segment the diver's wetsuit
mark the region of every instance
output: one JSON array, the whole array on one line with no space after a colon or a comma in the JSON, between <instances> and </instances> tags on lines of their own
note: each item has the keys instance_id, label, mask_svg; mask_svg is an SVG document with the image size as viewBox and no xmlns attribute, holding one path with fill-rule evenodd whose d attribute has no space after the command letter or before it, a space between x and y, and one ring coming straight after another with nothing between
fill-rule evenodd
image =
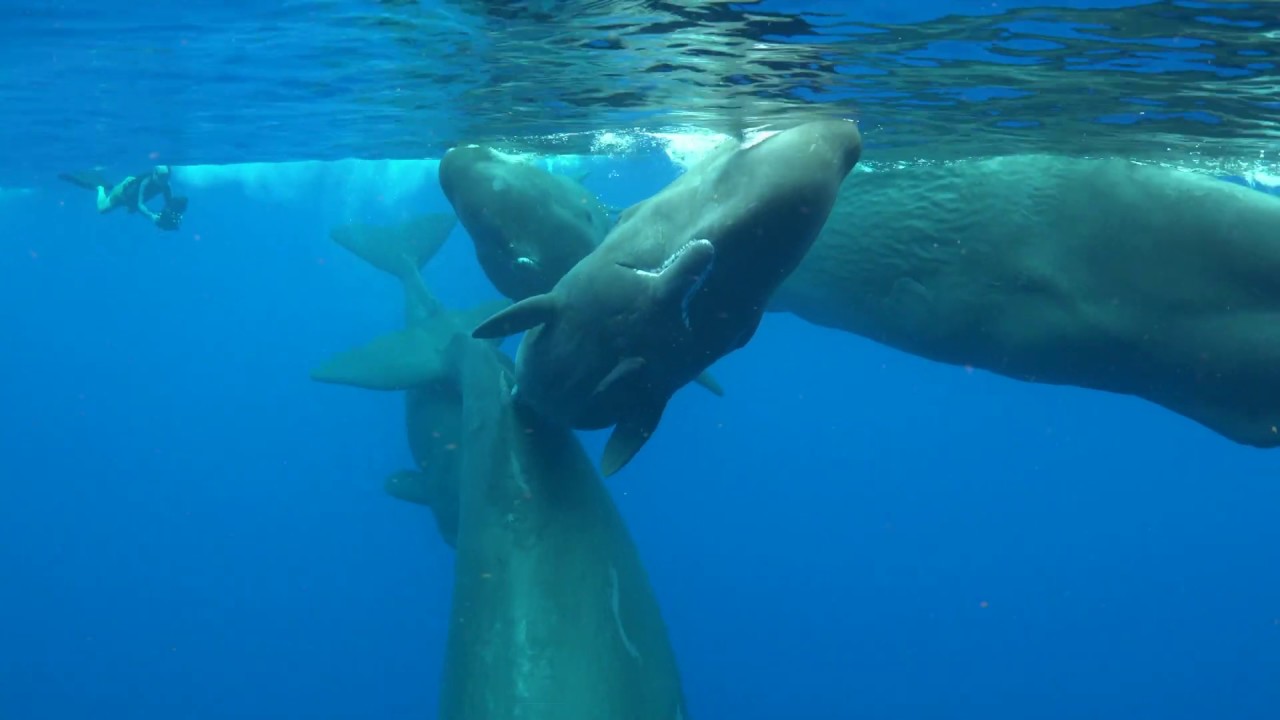
<instances>
[{"instance_id":1,"label":"diver's wetsuit","mask_svg":"<svg viewBox=\"0 0 1280 720\"><path fill-rule=\"evenodd\" d=\"M163 181L157 179L153 172L140 177L132 176L113 187L108 194L106 187L100 186L98 190L98 212L105 213L120 207L126 207L131 212L142 212L155 220L160 216L146 207L145 203L159 194L163 194L166 206L172 202L172 190L167 180Z\"/></svg>"}]
</instances>

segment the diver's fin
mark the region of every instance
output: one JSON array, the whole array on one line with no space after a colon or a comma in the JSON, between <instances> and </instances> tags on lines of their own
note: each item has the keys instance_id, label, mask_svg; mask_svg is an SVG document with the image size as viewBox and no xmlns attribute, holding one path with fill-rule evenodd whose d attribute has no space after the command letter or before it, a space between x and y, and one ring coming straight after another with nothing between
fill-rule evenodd
<instances>
[{"instance_id":1,"label":"diver's fin","mask_svg":"<svg viewBox=\"0 0 1280 720\"><path fill-rule=\"evenodd\" d=\"M348 385L372 390L395 391L419 386L440 378L445 373L443 351L436 332L420 327L412 327L381 336L362 346L334 355L311 372L311 378L319 382Z\"/></svg>"},{"instance_id":2,"label":"diver's fin","mask_svg":"<svg viewBox=\"0 0 1280 720\"><path fill-rule=\"evenodd\" d=\"M541 294L524 299L495 314L477 326L472 333L472 337L478 339L492 339L503 338L539 326L553 319L557 311L557 306L552 294Z\"/></svg>"},{"instance_id":3,"label":"diver's fin","mask_svg":"<svg viewBox=\"0 0 1280 720\"><path fill-rule=\"evenodd\" d=\"M58 178L84 189L91 190L95 190L99 187L111 188L114 185L97 169L68 173L59 173Z\"/></svg>"},{"instance_id":4,"label":"diver's fin","mask_svg":"<svg viewBox=\"0 0 1280 720\"><path fill-rule=\"evenodd\" d=\"M646 406L633 407L631 413L623 418L615 427L607 442L602 457L601 470L603 477L609 477L626 465L650 438L658 425L667 403L667 398L653 400Z\"/></svg>"},{"instance_id":5,"label":"diver's fin","mask_svg":"<svg viewBox=\"0 0 1280 720\"><path fill-rule=\"evenodd\" d=\"M433 514L439 533L446 544L456 549L456 542L458 519L458 507L457 488L433 475L411 470L404 470L392 474L384 481L384 490L393 497L413 503L429 507Z\"/></svg>"},{"instance_id":6,"label":"diver's fin","mask_svg":"<svg viewBox=\"0 0 1280 720\"><path fill-rule=\"evenodd\" d=\"M703 371L695 380L696 383L702 386L714 394L720 397L724 397L725 393L723 388L719 383L712 375L709 371Z\"/></svg>"}]
</instances>

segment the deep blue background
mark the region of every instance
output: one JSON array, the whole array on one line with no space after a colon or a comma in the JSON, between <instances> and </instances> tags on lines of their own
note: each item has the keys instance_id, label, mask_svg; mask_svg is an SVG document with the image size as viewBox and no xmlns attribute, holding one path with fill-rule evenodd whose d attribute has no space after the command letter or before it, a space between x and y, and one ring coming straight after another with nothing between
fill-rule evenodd
<instances>
[{"instance_id":1,"label":"deep blue background","mask_svg":"<svg viewBox=\"0 0 1280 720\"><path fill-rule=\"evenodd\" d=\"M160 234L136 217L95 215L91 195L60 183L0 204L0 718L417 718L434 716L451 582L451 558L425 509L392 500L380 490L385 474L408 465L399 395L314 384L306 373L326 356L400 326L401 303L396 283L329 242L328 228L346 220L390 221L412 212L448 209L430 171L347 165L277 170L243 182L194 184L187 170L191 207L182 233ZM1031 385L914 358L858 338L771 314L750 346L714 367L728 397L686 388L672 404L659 432L633 464L608 482L640 546L670 625L694 718L1094 718L1188 720L1280 717L1280 454L1241 447L1140 400L1069 388ZM426 274L435 292L457 304L492 297L460 228ZM659 156L591 175L587 185L622 205L660 187L676 171Z\"/></svg>"}]
</instances>

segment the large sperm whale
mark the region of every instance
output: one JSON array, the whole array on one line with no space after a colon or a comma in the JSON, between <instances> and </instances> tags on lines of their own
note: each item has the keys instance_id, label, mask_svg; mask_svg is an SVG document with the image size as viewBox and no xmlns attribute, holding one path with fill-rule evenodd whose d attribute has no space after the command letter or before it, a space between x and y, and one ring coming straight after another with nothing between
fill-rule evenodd
<instances>
[{"instance_id":1,"label":"large sperm whale","mask_svg":"<svg viewBox=\"0 0 1280 720\"><path fill-rule=\"evenodd\" d=\"M1238 443L1262 447L1280 446L1280 207L1280 198L1206 175L1115 159L1088 159L1049 155L1015 155L853 174L845 181L827 224L807 255L771 300L770 310L791 312L815 324L845 330L925 358L983 369L1021 380L1070 385L1138 396L1184 416Z\"/></svg>"},{"instance_id":2,"label":"large sperm whale","mask_svg":"<svg viewBox=\"0 0 1280 720\"><path fill-rule=\"evenodd\" d=\"M653 434L672 395L720 358L745 346L754 334L771 295L804 256L828 216L840 186L861 155L861 138L853 122L817 121L798 125L747 146L727 141L655 195L629 208L600 246L568 271L550 292L521 300L481 324L473 333L476 338L498 338L527 330L517 350L516 371L520 399L549 418L578 429L613 428L601 465L606 476L628 463Z\"/></svg>"},{"instance_id":3,"label":"large sperm whale","mask_svg":"<svg viewBox=\"0 0 1280 720\"><path fill-rule=\"evenodd\" d=\"M438 172L440 186L471 239L479 265L498 291L514 301L548 292L565 273L599 245L614 223L607 208L577 180L504 155L486 146L466 145L449 149L442 158Z\"/></svg>"},{"instance_id":4,"label":"large sperm whale","mask_svg":"<svg viewBox=\"0 0 1280 720\"><path fill-rule=\"evenodd\" d=\"M470 236L478 262L487 278L502 295L516 302L549 292L570 269L597 248L614 224L613 211L602 204L579 180L518 160L483 145L463 145L448 150L441 161L438 173L440 186ZM721 397L725 391L708 370L695 377L695 382Z\"/></svg>"},{"instance_id":5,"label":"large sperm whale","mask_svg":"<svg viewBox=\"0 0 1280 720\"><path fill-rule=\"evenodd\" d=\"M331 358L311 374L318 381L381 390L409 389L412 412L408 428L419 469L391 474L384 486L393 496L432 507L443 538L456 549L454 590L439 713L444 720L600 720L681 720L688 717L679 672L659 606L626 525L573 431L540 417L511 399L512 363L493 343L469 338L477 313L449 311L431 295L417 274L396 273L405 286L407 328ZM408 234L354 225L343 230L352 245L381 258L407 257L426 262Z\"/></svg>"}]
</instances>

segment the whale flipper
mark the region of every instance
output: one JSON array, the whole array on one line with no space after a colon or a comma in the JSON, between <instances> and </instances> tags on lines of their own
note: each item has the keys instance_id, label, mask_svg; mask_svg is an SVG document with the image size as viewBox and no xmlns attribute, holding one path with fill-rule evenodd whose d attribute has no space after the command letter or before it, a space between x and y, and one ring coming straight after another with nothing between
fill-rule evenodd
<instances>
[{"instance_id":1,"label":"whale flipper","mask_svg":"<svg viewBox=\"0 0 1280 720\"><path fill-rule=\"evenodd\" d=\"M635 407L620 418L606 444L601 461L601 474L605 477L611 476L628 463L648 441L657 427L665 410L667 402L666 398L661 398L660 402L654 402L645 407Z\"/></svg>"},{"instance_id":2,"label":"whale flipper","mask_svg":"<svg viewBox=\"0 0 1280 720\"><path fill-rule=\"evenodd\" d=\"M474 328L471 336L476 339L500 339L545 324L554 318L556 311L555 298L550 293L530 297L515 303L490 317Z\"/></svg>"},{"instance_id":3,"label":"whale flipper","mask_svg":"<svg viewBox=\"0 0 1280 720\"><path fill-rule=\"evenodd\" d=\"M430 508L442 539L452 548L456 548L456 542L458 526L458 496L457 475L429 474L411 470L405 470L391 474L384 483L384 490L393 497Z\"/></svg>"},{"instance_id":4,"label":"whale flipper","mask_svg":"<svg viewBox=\"0 0 1280 720\"><path fill-rule=\"evenodd\" d=\"M503 299L476 306L467 310L452 312L458 323L464 331L475 327L492 316L501 312L512 305L511 301ZM500 342L503 338L495 338L495 342Z\"/></svg>"},{"instance_id":5,"label":"whale flipper","mask_svg":"<svg viewBox=\"0 0 1280 720\"><path fill-rule=\"evenodd\" d=\"M725 393L724 389L715 377L708 371L704 371L694 380L697 384L705 388L717 396L724 397Z\"/></svg>"},{"instance_id":6,"label":"whale flipper","mask_svg":"<svg viewBox=\"0 0 1280 720\"><path fill-rule=\"evenodd\" d=\"M524 331L545 323L554 317L555 307L552 295L540 295L526 299L485 315L479 323L473 325L472 337L476 339L500 340L513 334ZM714 394L723 398L725 390L709 371L703 371L694 381ZM485 308L477 308L478 312Z\"/></svg>"}]
</instances>

